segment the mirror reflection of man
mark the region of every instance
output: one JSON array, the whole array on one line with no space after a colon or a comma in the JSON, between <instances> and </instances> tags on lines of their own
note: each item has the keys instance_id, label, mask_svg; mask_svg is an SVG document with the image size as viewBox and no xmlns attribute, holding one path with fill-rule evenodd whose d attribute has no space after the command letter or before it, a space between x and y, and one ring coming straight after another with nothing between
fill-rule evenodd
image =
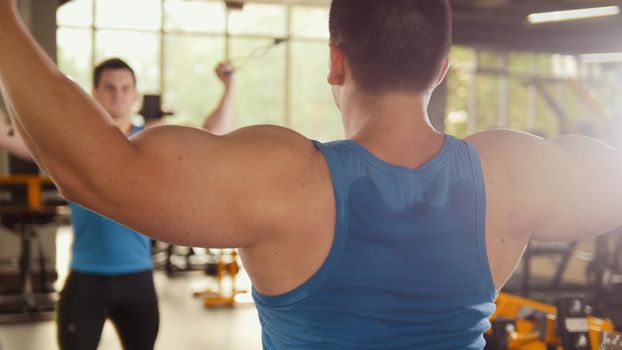
<instances>
[{"instance_id":1,"label":"mirror reflection of man","mask_svg":"<svg viewBox=\"0 0 622 350\"><path fill-rule=\"evenodd\" d=\"M158 334L159 320L158 302L152 274L151 247L150 239L141 234L76 204L70 202L71 216L74 233L70 271L62 291L58 305L57 332L59 347L63 350L95 350L98 346L105 321L109 319L114 325L125 349L153 349ZM135 73L127 63L118 58L110 58L96 66L93 73L92 96L112 119L119 130L128 137L144 128L164 124L163 120L149 122L143 127L132 124L133 108L138 98ZM230 64L222 63L215 68L215 74L223 82L224 90L219 104L202 122L207 130L223 133L232 128L233 120L233 102L234 70ZM20 135L13 132L7 118L3 115L0 130L0 146L19 158L32 161L32 156ZM137 179L124 179L131 182Z\"/></svg>"}]
</instances>

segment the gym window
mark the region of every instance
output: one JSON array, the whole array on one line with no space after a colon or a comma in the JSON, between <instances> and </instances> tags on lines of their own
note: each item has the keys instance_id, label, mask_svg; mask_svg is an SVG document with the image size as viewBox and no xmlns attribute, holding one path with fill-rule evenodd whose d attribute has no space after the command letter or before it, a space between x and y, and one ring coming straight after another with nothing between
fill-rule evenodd
<instances>
[{"instance_id":1,"label":"gym window","mask_svg":"<svg viewBox=\"0 0 622 350\"><path fill-rule=\"evenodd\" d=\"M228 57L239 67L236 97L236 125L273 124L291 127L311 138L329 140L343 137L342 124L326 81L328 54L328 8L324 6L288 5L247 1L243 9L228 9L221 0L73 0L60 8L57 14L58 26L58 60L60 68L87 91L91 91L91 71L95 63L112 56L118 56L128 61L137 72L139 92L163 94L165 107L175 112L173 122L199 124L207 112L217 103L222 87L212 72L215 65ZM598 69L582 64L573 56L496 51L456 46L452 51L452 67L447 80L448 96L445 125L448 133L463 136L479 130L496 127L510 127L554 137L561 129L559 117L531 82L539 81L572 121L592 120L594 112L577 99L568 79L581 81L586 92L601 96L600 103L612 94L600 83ZM275 39L291 38L276 46Z\"/></svg>"}]
</instances>

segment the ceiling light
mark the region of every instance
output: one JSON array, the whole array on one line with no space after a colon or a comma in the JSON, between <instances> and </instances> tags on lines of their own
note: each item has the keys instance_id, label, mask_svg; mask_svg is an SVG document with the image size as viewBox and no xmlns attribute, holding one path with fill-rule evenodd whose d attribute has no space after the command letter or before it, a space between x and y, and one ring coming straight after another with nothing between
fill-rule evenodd
<instances>
[{"instance_id":1,"label":"ceiling light","mask_svg":"<svg viewBox=\"0 0 622 350\"><path fill-rule=\"evenodd\" d=\"M619 6L609 6L603 7L581 9L562 11L558 11L532 14L527 17L528 21L533 24L566 21L599 17L620 15L621 11Z\"/></svg>"},{"instance_id":2,"label":"ceiling light","mask_svg":"<svg viewBox=\"0 0 622 350\"><path fill-rule=\"evenodd\" d=\"M581 62L586 63L617 63L622 62L622 53L601 53L597 54L585 54L580 56Z\"/></svg>"}]
</instances>

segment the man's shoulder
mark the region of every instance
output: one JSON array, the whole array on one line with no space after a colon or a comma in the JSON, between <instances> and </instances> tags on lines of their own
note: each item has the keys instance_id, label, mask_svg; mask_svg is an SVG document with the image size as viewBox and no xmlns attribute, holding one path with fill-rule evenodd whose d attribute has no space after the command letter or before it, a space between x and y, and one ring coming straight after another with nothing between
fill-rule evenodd
<instances>
[{"instance_id":1,"label":"man's shoulder","mask_svg":"<svg viewBox=\"0 0 622 350\"><path fill-rule=\"evenodd\" d=\"M465 140L474 144L480 148L487 150L487 148L491 148L495 150L506 149L509 147L524 147L545 141L542 138L525 132L508 129L492 129L473 134L465 138Z\"/></svg>"}]
</instances>

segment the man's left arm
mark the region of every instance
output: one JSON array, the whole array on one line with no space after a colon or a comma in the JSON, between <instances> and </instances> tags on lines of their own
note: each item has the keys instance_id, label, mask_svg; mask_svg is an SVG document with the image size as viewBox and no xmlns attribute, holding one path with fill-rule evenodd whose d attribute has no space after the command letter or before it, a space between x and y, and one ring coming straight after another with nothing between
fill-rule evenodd
<instances>
[{"instance_id":1,"label":"man's left arm","mask_svg":"<svg viewBox=\"0 0 622 350\"><path fill-rule=\"evenodd\" d=\"M15 126L37 162L57 181L71 181L85 172L102 171L111 158L120 158L130 159L136 150L132 144L115 125L111 118L79 87L58 70L54 64L38 46L27 30L19 17L16 0L0 0L0 52L9 54L0 54L0 85ZM101 155L100 144L106 144L106 155ZM84 157L94 157L89 163L82 161ZM62 130L62 138L58 133Z\"/></svg>"}]
</instances>

